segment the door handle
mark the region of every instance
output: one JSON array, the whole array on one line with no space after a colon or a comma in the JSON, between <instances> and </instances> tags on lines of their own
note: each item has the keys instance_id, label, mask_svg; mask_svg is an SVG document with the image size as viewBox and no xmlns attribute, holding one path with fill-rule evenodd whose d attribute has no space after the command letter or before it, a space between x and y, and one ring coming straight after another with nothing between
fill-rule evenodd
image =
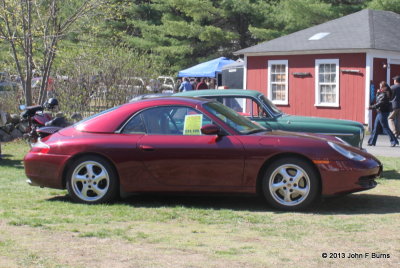
<instances>
[{"instance_id":1,"label":"door handle","mask_svg":"<svg viewBox=\"0 0 400 268\"><path fill-rule=\"evenodd\" d=\"M139 145L139 148L144 151L154 151L155 150L152 146L146 145Z\"/></svg>"}]
</instances>

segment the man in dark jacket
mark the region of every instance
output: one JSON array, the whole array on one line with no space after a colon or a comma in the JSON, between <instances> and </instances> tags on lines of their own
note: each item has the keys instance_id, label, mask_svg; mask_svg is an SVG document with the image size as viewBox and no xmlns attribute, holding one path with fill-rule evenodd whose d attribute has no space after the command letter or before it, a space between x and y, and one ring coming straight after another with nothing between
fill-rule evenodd
<instances>
[{"instance_id":1,"label":"man in dark jacket","mask_svg":"<svg viewBox=\"0 0 400 268\"><path fill-rule=\"evenodd\" d=\"M397 138L400 137L400 75L393 78L394 82L394 84L391 88L392 97L391 101L392 105L392 112L389 114L388 121L390 129Z\"/></svg>"},{"instance_id":2,"label":"man in dark jacket","mask_svg":"<svg viewBox=\"0 0 400 268\"><path fill-rule=\"evenodd\" d=\"M381 126L383 131L389 136L391 145L393 147L399 144L398 140L390 130L388 124L388 116L391 109L390 98L390 90L389 86L385 82L385 85L377 92L379 92L376 98L376 103L369 108L377 110L377 115L375 119L374 127L369 140L368 141L368 146L375 146L378 136L378 129L379 125Z\"/></svg>"}]
</instances>

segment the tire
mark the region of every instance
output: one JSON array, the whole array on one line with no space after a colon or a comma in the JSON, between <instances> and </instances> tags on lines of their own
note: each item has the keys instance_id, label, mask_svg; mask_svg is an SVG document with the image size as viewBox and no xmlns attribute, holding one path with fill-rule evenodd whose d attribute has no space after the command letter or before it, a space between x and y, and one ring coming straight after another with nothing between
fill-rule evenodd
<instances>
[{"instance_id":1,"label":"tire","mask_svg":"<svg viewBox=\"0 0 400 268\"><path fill-rule=\"evenodd\" d=\"M298 158L291 157L278 160L269 165L262 180L262 191L265 198L270 205L278 209L288 211L295 211L304 209L310 206L315 201L318 196L320 191L319 180L316 170L307 162Z\"/></svg>"},{"instance_id":2,"label":"tire","mask_svg":"<svg viewBox=\"0 0 400 268\"><path fill-rule=\"evenodd\" d=\"M66 186L69 194L73 201L80 203L91 204L107 203L112 201L116 198L118 191L118 180L113 167L109 162L98 156L83 156L74 161L67 171Z\"/></svg>"}]
</instances>

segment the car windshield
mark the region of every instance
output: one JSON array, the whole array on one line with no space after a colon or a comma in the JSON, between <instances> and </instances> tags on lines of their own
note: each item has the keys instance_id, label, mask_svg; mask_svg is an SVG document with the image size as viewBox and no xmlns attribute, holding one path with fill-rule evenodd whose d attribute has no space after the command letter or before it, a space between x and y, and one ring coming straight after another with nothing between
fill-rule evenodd
<instances>
[{"instance_id":1,"label":"car windshield","mask_svg":"<svg viewBox=\"0 0 400 268\"><path fill-rule=\"evenodd\" d=\"M260 96L261 101L267 106L274 117L277 117L283 115L284 113L278 108L268 99L264 96L262 96L264 95Z\"/></svg>"},{"instance_id":2,"label":"car windshield","mask_svg":"<svg viewBox=\"0 0 400 268\"><path fill-rule=\"evenodd\" d=\"M204 104L204 108L211 113L223 121L232 128L238 132L245 135L254 133L259 132L266 131L266 129L254 123L245 117L240 115L233 110L225 106L218 102L215 101Z\"/></svg>"}]
</instances>

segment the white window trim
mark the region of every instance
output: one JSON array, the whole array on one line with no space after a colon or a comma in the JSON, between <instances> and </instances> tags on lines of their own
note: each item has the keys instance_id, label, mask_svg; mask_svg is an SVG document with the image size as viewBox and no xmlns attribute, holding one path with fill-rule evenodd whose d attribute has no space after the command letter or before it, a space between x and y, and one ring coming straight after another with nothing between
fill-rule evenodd
<instances>
[{"instance_id":1,"label":"white window trim","mask_svg":"<svg viewBox=\"0 0 400 268\"><path fill-rule=\"evenodd\" d=\"M288 73L288 60L269 60L268 63L268 97L274 104L281 105L288 105L288 82L289 78ZM272 100L272 95L271 76L271 65L275 65L276 64L285 64L285 73L286 77L285 88L285 100L283 101Z\"/></svg>"},{"instance_id":2,"label":"white window trim","mask_svg":"<svg viewBox=\"0 0 400 268\"><path fill-rule=\"evenodd\" d=\"M315 62L315 106L326 107L339 107L340 92L339 87L340 74L339 71L339 59L316 59ZM322 103L320 102L319 81L319 65L321 64L336 64L336 102L334 103Z\"/></svg>"}]
</instances>

